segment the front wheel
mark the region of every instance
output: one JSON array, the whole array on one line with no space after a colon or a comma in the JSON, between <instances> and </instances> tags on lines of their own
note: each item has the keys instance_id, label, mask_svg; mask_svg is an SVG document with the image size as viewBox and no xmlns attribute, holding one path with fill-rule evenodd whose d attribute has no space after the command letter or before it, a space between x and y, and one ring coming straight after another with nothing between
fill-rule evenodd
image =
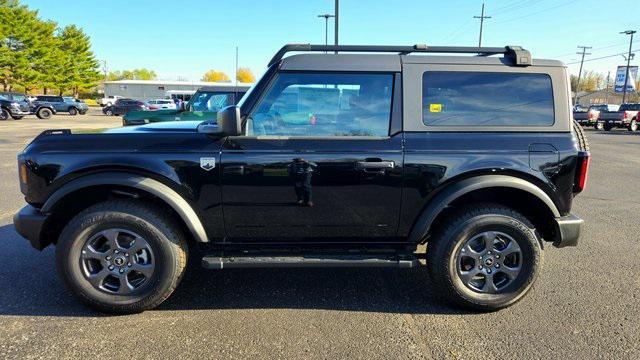
<instances>
[{"instance_id":1,"label":"front wheel","mask_svg":"<svg viewBox=\"0 0 640 360\"><path fill-rule=\"evenodd\" d=\"M63 230L56 248L56 259L58 271L64 282L80 300L91 307L103 312L123 314L139 312L156 307L170 296L180 282L186 268L187 248L185 237L177 223L170 217L145 203L133 200L113 200L94 205L75 216Z\"/></svg>"},{"instance_id":2,"label":"front wheel","mask_svg":"<svg viewBox=\"0 0 640 360\"><path fill-rule=\"evenodd\" d=\"M71 107L68 111L69 115L74 116L78 114L78 110L74 107Z\"/></svg>"},{"instance_id":3,"label":"front wheel","mask_svg":"<svg viewBox=\"0 0 640 360\"><path fill-rule=\"evenodd\" d=\"M105 110L104 114L108 116L112 116L114 115L113 110L109 108L110 109Z\"/></svg>"},{"instance_id":4,"label":"front wheel","mask_svg":"<svg viewBox=\"0 0 640 360\"><path fill-rule=\"evenodd\" d=\"M36 116L40 119L50 119L53 114L53 113L50 109L46 108L41 108L36 112Z\"/></svg>"},{"instance_id":5,"label":"front wheel","mask_svg":"<svg viewBox=\"0 0 640 360\"><path fill-rule=\"evenodd\" d=\"M542 252L540 243L533 226L524 216L509 208L500 205L480 204L462 210L448 218L446 226L429 241L427 249L427 264L432 278L447 299L467 308L484 311L496 310L510 306L520 300L531 288L542 265Z\"/></svg>"},{"instance_id":6,"label":"front wheel","mask_svg":"<svg viewBox=\"0 0 640 360\"><path fill-rule=\"evenodd\" d=\"M638 126L637 119L636 121L635 119L631 121L628 127L628 130L633 132L638 130Z\"/></svg>"}]
</instances>

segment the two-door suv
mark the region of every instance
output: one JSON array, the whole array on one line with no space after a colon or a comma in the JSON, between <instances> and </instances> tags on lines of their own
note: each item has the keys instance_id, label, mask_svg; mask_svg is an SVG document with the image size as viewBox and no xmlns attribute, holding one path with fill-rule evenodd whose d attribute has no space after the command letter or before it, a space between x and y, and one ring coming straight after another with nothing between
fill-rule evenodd
<instances>
[{"instance_id":1,"label":"two-door suv","mask_svg":"<svg viewBox=\"0 0 640 360\"><path fill-rule=\"evenodd\" d=\"M286 45L273 57L264 76L237 106L225 107L213 122L167 122L116 129L100 134L73 134L68 130L43 131L18 157L20 186L28 205L13 217L16 230L38 250L55 243L57 267L63 281L81 301L104 312L133 313L157 306L170 296L181 280L189 259L211 269L287 267L385 267L409 268L427 265L436 290L449 300L477 310L494 310L514 304L528 292L541 269L545 242L559 247L576 246L583 221L570 213L573 197L584 189L590 160L584 133L573 123L567 67L558 61L532 60L529 52L517 47L345 46ZM433 55L429 53L463 54L468 56ZM284 57L290 51L306 53Z\"/></svg>"}]
</instances>

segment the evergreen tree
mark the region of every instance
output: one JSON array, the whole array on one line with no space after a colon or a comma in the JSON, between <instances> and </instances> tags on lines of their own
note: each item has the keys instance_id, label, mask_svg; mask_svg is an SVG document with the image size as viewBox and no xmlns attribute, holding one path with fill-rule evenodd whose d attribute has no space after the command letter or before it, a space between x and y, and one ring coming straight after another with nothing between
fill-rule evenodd
<instances>
[{"instance_id":1,"label":"evergreen tree","mask_svg":"<svg viewBox=\"0 0 640 360\"><path fill-rule=\"evenodd\" d=\"M86 90L95 86L101 77L99 70L99 63L95 58L92 51L89 37L79 28L74 25L70 25L60 30L57 37L60 51L60 69L57 83L60 94L70 89L76 98L80 90Z\"/></svg>"}]
</instances>

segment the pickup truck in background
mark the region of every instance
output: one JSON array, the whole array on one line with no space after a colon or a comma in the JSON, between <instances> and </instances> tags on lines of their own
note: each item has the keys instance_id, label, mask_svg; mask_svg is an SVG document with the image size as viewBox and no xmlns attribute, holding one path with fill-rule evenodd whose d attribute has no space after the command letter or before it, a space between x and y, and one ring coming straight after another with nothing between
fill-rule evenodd
<instances>
[{"instance_id":1,"label":"pickup truck in background","mask_svg":"<svg viewBox=\"0 0 640 360\"><path fill-rule=\"evenodd\" d=\"M113 95L111 96L106 96L97 100L98 104L102 107L111 106L115 104L118 99L123 98L122 96Z\"/></svg>"},{"instance_id":2,"label":"pickup truck in background","mask_svg":"<svg viewBox=\"0 0 640 360\"><path fill-rule=\"evenodd\" d=\"M595 126L597 129L598 120L601 113L606 112L613 112L618 111L620 105L606 104L598 104L596 105L591 105L587 110L583 111L574 111L573 115L575 120L582 126Z\"/></svg>"},{"instance_id":3,"label":"pickup truck in background","mask_svg":"<svg viewBox=\"0 0 640 360\"><path fill-rule=\"evenodd\" d=\"M613 128L626 128L630 131L638 131L638 115L640 111L640 103L629 103L627 104L622 104L617 111L604 112L600 113L596 127L598 129L604 129L605 131L609 131Z\"/></svg>"}]
</instances>

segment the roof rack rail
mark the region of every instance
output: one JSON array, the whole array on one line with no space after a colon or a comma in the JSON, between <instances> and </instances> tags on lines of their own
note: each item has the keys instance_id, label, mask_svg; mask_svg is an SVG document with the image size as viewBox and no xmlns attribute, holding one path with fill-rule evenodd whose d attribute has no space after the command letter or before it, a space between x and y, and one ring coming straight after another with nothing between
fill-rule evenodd
<instances>
[{"instance_id":1,"label":"roof rack rail","mask_svg":"<svg viewBox=\"0 0 640 360\"><path fill-rule=\"evenodd\" d=\"M508 58L512 59L517 66L528 66L532 64L532 60L530 52L519 46L491 47L480 47L470 46L466 47L452 46L428 46L425 44L418 44L410 46L365 45L323 45L301 44L287 44L280 49L273 57L270 61L268 66L271 66L281 60L287 52L391 52L403 55L411 53L455 53L478 54L478 56L487 56L501 54Z\"/></svg>"}]
</instances>

